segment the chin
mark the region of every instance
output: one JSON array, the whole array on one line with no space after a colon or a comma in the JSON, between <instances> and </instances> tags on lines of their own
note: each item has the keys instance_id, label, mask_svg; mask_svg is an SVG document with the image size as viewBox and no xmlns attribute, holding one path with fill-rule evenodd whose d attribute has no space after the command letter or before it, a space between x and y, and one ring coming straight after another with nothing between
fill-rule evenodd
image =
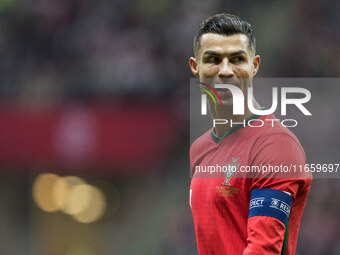
<instances>
[{"instance_id":1,"label":"chin","mask_svg":"<svg viewBox=\"0 0 340 255\"><path fill-rule=\"evenodd\" d=\"M233 105L233 99L231 96L230 98L222 99L221 98L222 104L223 105L218 104L217 107L224 108L228 107L227 108L234 106Z\"/></svg>"}]
</instances>

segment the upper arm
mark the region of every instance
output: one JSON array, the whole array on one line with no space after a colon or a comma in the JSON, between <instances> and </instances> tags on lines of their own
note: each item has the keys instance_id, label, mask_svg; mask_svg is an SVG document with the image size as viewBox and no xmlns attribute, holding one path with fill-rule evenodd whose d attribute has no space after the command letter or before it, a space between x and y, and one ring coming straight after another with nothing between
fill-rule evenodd
<instances>
[{"instance_id":1,"label":"upper arm","mask_svg":"<svg viewBox=\"0 0 340 255\"><path fill-rule=\"evenodd\" d=\"M300 171L300 166L304 166L306 162L306 157L303 149L298 142L287 134L276 134L274 135L268 136L258 142L254 147L252 152L253 154L251 165L262 166L262 171L255 173L251 182L250 190L261 189L266 188L279 190L287 192L291 195L293 199L296 197L298 191L310 185L311 175L309 172Z\"/></svg>"}]
</instances>

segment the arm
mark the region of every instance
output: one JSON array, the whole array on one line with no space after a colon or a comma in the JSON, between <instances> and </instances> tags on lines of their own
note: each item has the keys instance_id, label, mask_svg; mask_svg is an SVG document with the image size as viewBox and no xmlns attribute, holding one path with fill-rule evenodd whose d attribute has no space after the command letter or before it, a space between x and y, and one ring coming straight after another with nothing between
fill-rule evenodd
<instances>
[{"instance_id":1,"label":"arm","mask_svg":"<svg viewBox=\"0 0 340 255\"><path fill-rule=\"evenodd\" d=\"M287 239L285 238L286 226L289 222L289 218L291 210L300 210L302 215L303 207L294 207L294 202L299 193L309 188L311 175L302 173L268 173L257 173L251 181L251 193L250 206L247 229L248 234L247 241L247 246L242 255L259 254L263 255L270 254L281 254L285 247L284 243ZM268 137L257 143L252 154L254 155L252 165L266 165L277 166L284 165L288 166L293 165L305 164L305 155L303 149L294 139L287 135L283 134L277 134Z\"/></svg>"},{"instance_id":2,"label":"arm","mask_svg":"<svg viewBox=\"0 0 340 255\"><path fill-rule=\"evenodd\" d=\"M247 242L247 246L243 253L244 255L267 254L280 254L283 247L285 231L288 220L289 214L293 200L290 195L279 190L271 189L257 189L252 192L247 229L248 235Z\"/></svg>"}]
</instances>

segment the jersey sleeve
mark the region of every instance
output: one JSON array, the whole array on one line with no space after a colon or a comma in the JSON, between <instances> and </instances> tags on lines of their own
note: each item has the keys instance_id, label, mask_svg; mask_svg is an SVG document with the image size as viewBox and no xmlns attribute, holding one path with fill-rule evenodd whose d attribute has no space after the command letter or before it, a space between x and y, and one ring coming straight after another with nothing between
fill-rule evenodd
<instances>
[{"instance_id":1,"label":"jersey sleeve","mask_svg":"<svg viewBox=\"0 0 340 255\"><path fill-rule=\"evenodd\" d=\"M280 254L284 248L285 231L294 201L300 192L309 192L311 177L310 173L293 172L294 166L305 165L306 161L304 152L300 144L292 137L286 134L275 134L264 138L256 143L252 151L253 155L251 165L254 166L265 166L266 171L259 171L253 175L250 184L251 195L247 228L247 246L242 255L271 254ZM286 172L282 171L284 165L290 171ZM278 171L273 171L275 166Z\"/></svg>"},{"instance_id":2,"label":"jersey sleeve","mask_svg":"<svg viewBox=\"0 0 340 255\"><path fill-rule=\"evenodd\" d=\"M197 147L195 143L191 146L189 154L190 158L190 177L192 178L195 173L195 165L197 164L196 160L197 162Z\"/></svg>"}]
</instances>

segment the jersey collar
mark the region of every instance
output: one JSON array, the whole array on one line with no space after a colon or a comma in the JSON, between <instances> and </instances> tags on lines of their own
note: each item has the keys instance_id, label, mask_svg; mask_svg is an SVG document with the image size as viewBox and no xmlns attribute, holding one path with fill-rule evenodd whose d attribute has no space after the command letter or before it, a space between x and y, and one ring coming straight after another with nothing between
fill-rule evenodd
<instances>
[{"instance_id":1,"label":"jersey collar","mask_svg":"<svg viewBox=\"0 0 340 255\"><path fill-rule=\"evenodd\" d=\"M240 124L232 128L222 137L217 136L214 131L214 127L212 130L210 135L213 141L218 144L219 143L225 138L232 134L233 133L246 126ZM253 119L257 119L261 117L261 115L256 115L254 114L245 119L246 124L248 121Z\"/></svg>"}]
</instances>

